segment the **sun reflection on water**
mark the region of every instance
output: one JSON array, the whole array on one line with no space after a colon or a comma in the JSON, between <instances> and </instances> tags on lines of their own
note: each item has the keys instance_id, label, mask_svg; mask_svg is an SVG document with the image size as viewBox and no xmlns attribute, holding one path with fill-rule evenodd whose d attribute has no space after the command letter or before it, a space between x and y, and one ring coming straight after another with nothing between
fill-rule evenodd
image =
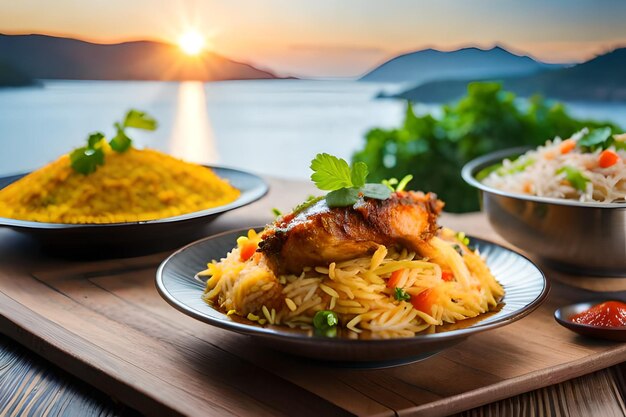
<instances>
[{"instance_id":1,"label":"sun reflection on water","mask_svg":"<svg viewBox=\"0 0 626 417\"><path fill-rule=\"evenodd\" d=\"M203 83L198 81L188 81L179 83L175 122L169 144L170 153L175 156L191 162L202 163L217 163L219 159L208 115L206 95Z\"/></svg>"}]
</instances>

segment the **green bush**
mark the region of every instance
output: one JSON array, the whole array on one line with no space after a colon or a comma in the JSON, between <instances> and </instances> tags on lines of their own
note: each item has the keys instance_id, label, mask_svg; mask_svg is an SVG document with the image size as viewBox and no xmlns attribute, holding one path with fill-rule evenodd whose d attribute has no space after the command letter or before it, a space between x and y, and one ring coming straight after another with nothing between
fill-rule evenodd
<instances>
[{"instance_id":1,"label":"green bush","mask_svg":"<svg viewBox=\"0 0 626 417\"><path fill-rule=\"evenodd\" d=\"M551 102L537 96L520 103L512 92L503 91L499 83L476 83L468 84L467 95L454 104L443 106L443 115L438 119L430 115L416 116L409 101L405 119L401 127L389 130L377 128L370 130L366 135L364 148L356 152L353 157L354 162L361 161L367 163L370 171L369 181L379 181L392 177L401 178L409 173L415 177L408 186L412 189L436 192L440 198L446 202L446 212L466 212L479 210L479 204L476 190L465 184L460 175L462 166L472 159L492 151L524 145L537 146L556 136L567 137L584 127L610 126L617 132L620 128L610 123L575 119L568 114L563 104Z\"/></svg>"}]
</instances>

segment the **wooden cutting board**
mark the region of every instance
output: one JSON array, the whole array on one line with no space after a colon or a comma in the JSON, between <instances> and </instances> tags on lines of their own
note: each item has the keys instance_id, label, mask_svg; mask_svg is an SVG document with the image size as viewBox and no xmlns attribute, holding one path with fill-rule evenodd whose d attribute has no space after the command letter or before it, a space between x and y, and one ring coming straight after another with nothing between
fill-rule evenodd
<instances>
[{"instance_id":1,"label":"wooden cutting board","mask_svg":"<svg viewBox=\"0 0 626 417\"><path fill-rule=\"evenodd\" d=\"M581 338L559 326L551 316L557 306L589 298L590 292L567 285L578 279L544 270L552 283L552 291L545 303L527 318L508 326L476 335L461 344L423 362L382 370L357 370L334 368L259 347L250 338L206 325L179 313L161 299L154 286L155 269L167 253L142 257L91 262L48 259L13 232L2 230L0 236L0 330L32 350L121 401L147 414L235 415L387 415L416 413L428 416L446 415L586 374L626 360L626 344ZM250 207L225 215L212 226L213 231L259 224L269 220L270 207L291 207L309 192L300 183L274 182L270 197ZM499 241L481 214L443 217L444 224L480 237ZM614 280L610 288L624 290L623 280Z\"/></svg>"}]
</instances>

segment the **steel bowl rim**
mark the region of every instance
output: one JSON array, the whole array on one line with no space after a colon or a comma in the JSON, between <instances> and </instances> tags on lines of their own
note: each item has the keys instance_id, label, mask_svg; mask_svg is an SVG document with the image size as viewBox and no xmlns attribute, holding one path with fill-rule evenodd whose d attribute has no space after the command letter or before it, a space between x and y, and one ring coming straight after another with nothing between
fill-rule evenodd
<instances>
[{"instance_id":1,"label":"steel bowl rim","mask_svg":"<svg viewBox=\"0 0 626 417\"><path fill-rule=\"evenodd\" d=\"M490 187L475 178L475 174L478 170L502 161L505 158L524 153L533 148L527 146L523 147L510 148L490 153L474 159L464 165L461 172L462 177L466 183L484 192L510 198L540 203L574 207L598 209L621 209L626 210L626 203L613 203L583 202L572 200L517 194Z\"/></svg>"}]
</instances>

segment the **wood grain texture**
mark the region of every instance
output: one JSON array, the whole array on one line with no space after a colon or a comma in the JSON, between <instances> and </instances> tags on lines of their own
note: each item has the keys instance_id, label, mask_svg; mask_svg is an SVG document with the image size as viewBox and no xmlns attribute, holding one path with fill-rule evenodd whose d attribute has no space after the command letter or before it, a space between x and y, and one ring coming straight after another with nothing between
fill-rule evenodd
<instances>
[{"instance_id":1,"label":"wood grain texture","mask_svg":"<svg viewBox=\"0 0 626 417\"><path fill-rule=\"evenodd\" d=\"M74 378L5 337L0 337L0 415L12 416L83 417L95 416L110 417L116 416L135 417L137 412L113 400L86 384ZM460 413L454 417L566 416L626 416L626 409L624 405L626 389L626 364L619 365L555 385L533 391ZM36 380L35 384L22 382L27 379Z\"/></svg>"},{"instance_id":2,"label":"wood grain texture","mask_svg":"<svg viewBox=\"0 0 626 417\"><path fill-rule=\"evenodd\" d=\"M526 393L478 408L466 411L455 416L458 417L493 417L516 416L522 417L541 416L558 416L581 417L593 416L614 417L621 417L626 416L626 409L624 393L626 386L624 379L626 372L626 364L622 364L568 381Z\"/></svg>"},{"instance_id":3,"label":"wood grain texture","mask_svg":"<svg viewBox=\"0 0 626 417\"><path fill-rule=\"evenodd\" d=\"M120 403L115 403L101 392L69 375L1 335L0 338L0 416L14 416L33 417L37 416L56 417L89 417L138 416L137 412Z\"/></svg>"},{"instance_id":4,"label":"wood grain texture","mask_svg":"<svg viewBox=\"0 0 626 417\"><path fill-rule=\"evenodd\" d=\"M541 308L520 322L478 335L424 362L386 370L361 371L328 367L317 363L277 353L255 345L248 337L213 328L183 315L170 307L158 295L153 285L156 266L167 255L163 253L145 257L92 262L48 259L12 232L1 231L0 239L0 330L44 357L123 402L143 412L194 415L292 415L392 415L396 414L447 415L596 371L626 360L626 344L588 340L575 335L557 325L551 316L556 306L588 298L590 293L554 281L552 294ZM261 224L269 220L271 207L292 207L310 192L298 183L274 182L270 197L254 205L226 215L212 226L213 232ZM477 236L498 240L482 215L447 216L442 223Z\"/></svg>"}]
</instances>

